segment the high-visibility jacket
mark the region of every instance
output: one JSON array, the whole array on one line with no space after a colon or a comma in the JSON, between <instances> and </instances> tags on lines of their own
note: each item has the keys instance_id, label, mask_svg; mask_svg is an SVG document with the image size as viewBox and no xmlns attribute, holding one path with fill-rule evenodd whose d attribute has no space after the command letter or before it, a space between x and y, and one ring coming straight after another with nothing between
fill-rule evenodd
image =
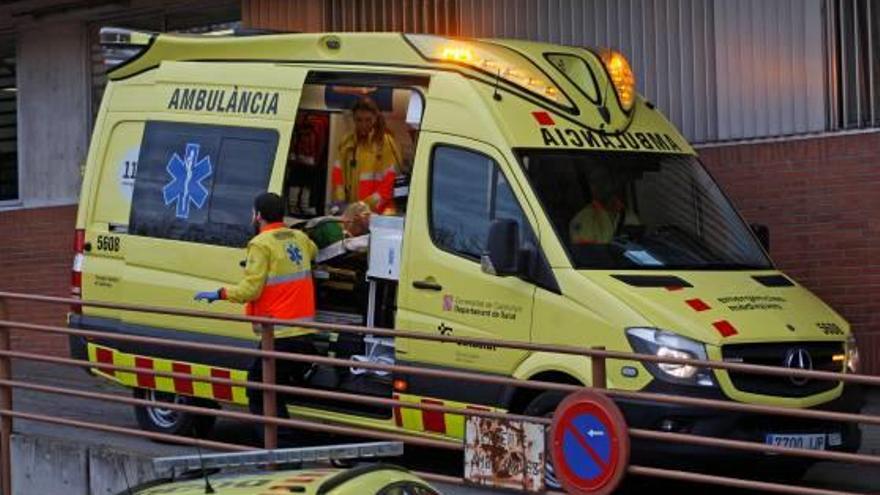
<instances>
[{"instance_id":1,"label":"high-visibility jacket","mask_svg":"<svg viewBox=\"0 0 880 495\"><path fill-rule=\"evenodd\" d=\"M623 204L619 199L614 199L607 205L595 200L576 214L569 224L570 243L575 244L607 244L612 240L625 209Z\"/></svg>"},{"instance_id":2,"label":"high-visibility jacket","mask_svg":"<svg viewBox=\"0 0 880 495\"><path fill-rule=\"evenodd\" d=\"M248 244L244 278L235 286L222 288L220 292L221 299L246 304L246 314L250 316L261 316L282 319L310 321L315 317L315 292L311 269L311 265L317 254L317 247L305 233L285 227L282 222L266 225ZM304 329L289 329L278 332L278 336L292 336L310 332Z\"/></svg>"},{"instance_id":3,"label":"high-visibility jacket","mask_svg":"<svg viewBox=\"0 0 880 495\"><path fill-rule=\"evenodd\" d=\"M344 138L339 147L338 155L332 170L332 195L334 201L343 201L349 203L360 201L366 202L375 213L384 213L388 209L393 207L393 191L396 171L400 164L400 153L391 134L385 133L380 147L371 137L366 143L359 143L355 134L353 133Z\"/></svg>"}]
</instances>

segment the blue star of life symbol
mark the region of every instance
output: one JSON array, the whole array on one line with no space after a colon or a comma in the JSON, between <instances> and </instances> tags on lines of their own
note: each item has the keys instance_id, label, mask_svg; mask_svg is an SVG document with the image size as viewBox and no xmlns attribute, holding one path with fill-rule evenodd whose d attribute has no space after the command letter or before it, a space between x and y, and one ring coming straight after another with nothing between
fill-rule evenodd
<instances>
[{"instance_id":1,"label":"blue star of life symbol","mask_svg":"<svg viewBox=\"0 0 880 495\"><path fill-rule=\"evenodd\" d=\"M298 265L301 265L303 259L302 254L300 248L292 244L289 244L286 249L289 259Z\"/></svg>"},{"instance_id":2,"label":"blue star of life symbol","mask_svg":"<svg viewBox=\"0 0 880 495\"><path fill-rule=\"evenodd\" d=\"M163 189L164 202L166 206L176 202L176 218L187 219L190 214L190 206L193 205L200 210L204 206L209 195L208 190L202 182L213 174L210 156L199 157L200 144L187 143L183 159L175 152L165 168L172 179Z\"/></svg>"}]
</instances>

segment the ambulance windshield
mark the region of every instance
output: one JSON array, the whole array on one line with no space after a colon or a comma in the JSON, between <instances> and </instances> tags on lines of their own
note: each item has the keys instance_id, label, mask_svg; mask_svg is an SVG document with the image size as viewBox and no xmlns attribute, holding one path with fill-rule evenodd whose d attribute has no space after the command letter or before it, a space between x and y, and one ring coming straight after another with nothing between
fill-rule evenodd
<instances>
[{"instance_id":1,"label":"ambulance windshield","mask_svg":"<svg viewBox=\"0 0 880 495\"><path fill-rule=\"evenodd\" d=\"M771 264L750 231L697 159L691 156L644 153L584 152L561 152L541 150L521 152L522 162L530 181L577 269L687 269L708 270L731 269L770 269Z\"/></svg>"}]
</instances>

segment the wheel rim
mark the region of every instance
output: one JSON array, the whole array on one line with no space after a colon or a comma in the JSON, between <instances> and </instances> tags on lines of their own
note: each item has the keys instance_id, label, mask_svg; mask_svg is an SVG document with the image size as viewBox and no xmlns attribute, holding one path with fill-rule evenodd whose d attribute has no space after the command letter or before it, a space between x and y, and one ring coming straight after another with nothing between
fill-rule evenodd
<instances>
[{"instance_id":1,"label":"wheel rim","mask_svg":"<svg viewBox=\"0 0 880 495\"><path fill-rule=\"evenodd\" d=\"M145 409L151 422L157 426L166 429L172 428L178 424L182 415L179 411L172 409L153 406L149 406ZM146 399L150 401L159 403L164 402L168 403L183 404L183 399L179 395L148 390L146 394Z\"/></svg>"}]
</instances>

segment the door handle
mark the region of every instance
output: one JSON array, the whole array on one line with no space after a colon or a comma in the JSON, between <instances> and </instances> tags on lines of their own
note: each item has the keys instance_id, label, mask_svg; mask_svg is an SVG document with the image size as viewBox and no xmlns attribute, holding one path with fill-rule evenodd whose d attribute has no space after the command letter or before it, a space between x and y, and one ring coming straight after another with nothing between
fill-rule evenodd
<instances>
[{"instance_id":1,"label":"door handle","mask_svg":"<svg viewBox=\"0 0 880 495\"><path fill-rule=\"evenodd\" d=\"M245 268L246 266L247 261L246 260L242 260L239 262L239 266L242 268Z\"/></svg>"},{"instance_id":2,"label":"door handle","mask_svg":"<svg viewBox=\"0 0 880 495\"><path fill-rule=\"evenodd\" d=\"M440 291L442 290L442 286L434 281L433 279L427 279L429 280L415 281L412 284L412 286L417 289Z\"/></svg>"}]
</instances>

